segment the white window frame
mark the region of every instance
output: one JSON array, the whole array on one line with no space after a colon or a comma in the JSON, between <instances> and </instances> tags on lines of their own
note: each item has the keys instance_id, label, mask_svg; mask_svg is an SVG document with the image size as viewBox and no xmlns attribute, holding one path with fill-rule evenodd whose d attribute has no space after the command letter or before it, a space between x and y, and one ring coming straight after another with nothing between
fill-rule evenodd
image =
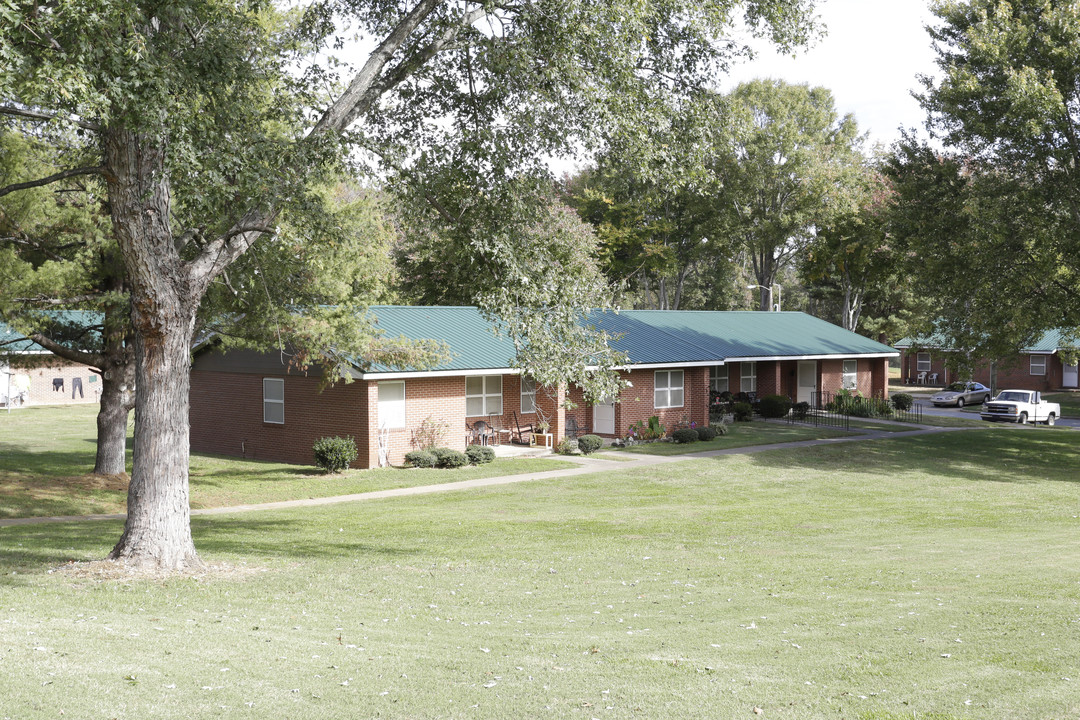
<instances>
[{"instance_id":1,"label":"white window frame","mask_svg":"<svg viewBox=\"0 0 1080 720\"><path fill-rule=\"evenodd\" d=\"M536 383L533 378L522 376L520 383L520 410L522 414L535 414L536 410Z\"/></svg>"},{"instance_id":2,"label":"white window frame","mask_svg":"<svg viewBox=\"0 0 1080 720\"><path fill-rule=\"evenodd\" d=\"M756 381L757 377L756 368L756 362L742 362L740 365L740 392L756 392Z\"/></svg>"},{"instance_id":3,"label":"white window frame","mask_svg":"<svg viewBox=\"0 0 1080 720\"><path fill-rule=\"evenodd\" d=\"M858 386L858 359L844 359L842 367L842 388L850 390L856 390ZM851 368L849 371L849 364Z\"/></svg>"},{"instance_id":4,"label":"white window frame","mask_svg":"<svg viewBox=\"0 0 1080 720\"><path fill-rule=\"evenodd\" d=\"M729 371L727 365L721 365L710 367L710 392L720 393L729 391Z\"/></svg>"},{"instance_id":5,"label":"white window frame","mask_svg":"<svg viewBox=\"0 0 1080 720\"><path fill-rule=\"evenodd\" d=\"M263 378L263 422L269 424L276 424L283 425L285 421L284 416L284 378ZM268 409L272 407L280 407L280 420L274 419L268 419ZM275 394L280 396L280 398L268 396L268 386L276 386L279 390Z\"/></svg>"},{"instance_id":6,"label":"white window frame","mask_svg":"<svg viewBox=\"0 0 1080 720\"><path fill-rule=\"evenodd\" d=\"M1030 355L1029 367L1029 371L1031 375L1045 376L1047 371L1046 366L1046 355ZM1036 367L1038 361L1039 368Z\"/></svg>"},{"instance_id":7,"label":"white window frame","mask_svg":"<svg viewBox=\"0 0 1080 720\"><path fill-rule=\"evenodd\" d=\"M484 417L493 415L498 416L503 414L502 389L502 375L490 375L488 376L469 376L465 377L466 417ZM469 413L469 400L480 399L480 413ZM470 381L481 381L481 393L469 393L469 387ZM494 405L496 397L498 401L497 413ZM498 391L494 390L495 381L498 381Z\"/></svg>"},{"instance_id":8,"label":"white window frame","mask_svg":"<svg viewBox=\"0 0 1080 720\"><path fill-rule=\"evenodd\" d=\"M656 370L654 374L654 409L683 407L685 402L684 370Z\"/></svg>"},{"instance_id":9,"label":"white window frame","mask_svg":"<svg viewBox=\"0 0 1080 720\"><path fill-rule=\"evenodd\" d=\"M382 381L377 384L378 393L377 408L378 428L383 429L404 429L406 425L406 389L404 380L397 381ZM400 387L400 399L383 399L383 390L385 386L389 392L390 386Z\"/></svg>"},{"instance_id":10,"label":"white window frame","mask_svg":"<svg viewBox=\"0 0 1080 720\"><path fill-rule=\"evenodd\" d=\"M931 372L932 362L930 353L926 352L920 352L916 354L916 372Z\"/></svg>"}]
</instances>

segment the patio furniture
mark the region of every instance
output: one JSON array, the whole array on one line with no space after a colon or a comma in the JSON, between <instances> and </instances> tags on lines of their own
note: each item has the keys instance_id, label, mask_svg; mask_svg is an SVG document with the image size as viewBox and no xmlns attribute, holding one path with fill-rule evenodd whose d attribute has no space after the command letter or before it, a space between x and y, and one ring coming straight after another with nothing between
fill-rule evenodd
<instances>
[{"instance_id":1,"label":"patio furniture","mask_svg":"<svg viewBox=\"0 0 1080 720\"><path fill-rule=\"evenodd\" d=\"M511 436L511 444L527 445L531 444L530 439L535 430L531 422L523 426L520 422L515 412L512 412L513 416L515 428L515 432ZM531 437L525 437L526 433Z\"/></svg>"},{"instance_id":2,"label":"patio furniture","mask_svg":"<svg viewBox=\"0 0 1080 720\"><path fill-rule=\"evenodd\" d=\"M918 372L917 380L917 384L921 385L925 384L927 375L928 374L926 371Z\"/></svg>"},{"instance_id":3,"label":"patio furniture","mask_svg":"<svg viewBox=\"0 0 1080 720\"><path fill-rule=\"evenodd\" d=\"M938 384L938 380L939 374L935 372L930 374L928 380L928 385L934 385Z\"/></svg>"},{"instance_id":4,"label":"patio furniture","mask_svg":"<svg viewBox=\"0 0 1080 720\"><path fill-rule=\"evenodd\" d=\"M469 440L470 444L479 444L484 446L488 445L490 440L494 433L491 427L484 420L477 420L471 427L467 425L470 433Z\"/></svg>"}]
</instances>

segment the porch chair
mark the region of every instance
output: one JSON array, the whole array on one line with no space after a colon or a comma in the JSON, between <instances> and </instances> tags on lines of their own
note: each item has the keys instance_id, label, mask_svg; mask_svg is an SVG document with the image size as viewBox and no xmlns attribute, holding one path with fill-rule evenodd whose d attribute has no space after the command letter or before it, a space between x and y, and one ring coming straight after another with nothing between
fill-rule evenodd
<instances>
[{"instance_id":1,"label":"porch chair","mask_svg":"<svg viewBox=\"0 0 1080 720\"><path fill-rule=\"evenodd\" d=\"M478 439L480 445L488 445L491 437L495 434L492 429L484 420L478 420L469 428L470 432L470 440L471 444L476 444Z\"/></svg>"},{"instance_id":2,"label":"porch chair","mask_svg":"<svg viewBox=\"0 0 1080 720\"><path fill-rule=\"evenodd\" d=\"M922 371L918 373L917 380L917 384L921 385L925 384L927 376L927 371Z\"/></svg>"},{"instance_id":3,"label":"porch chair","mask_svg":"<svg viewBox=\"0 0 1080 720\"><path fill-rule=\"evenodd\" d=\"M534 431L533 423L529 423L523 426L520 422L515 410L512 414L514 419L514 425L516 430L512 433L511 440L511 444L530 445L530 439L526 437L526 432L530 437Z\"/></svg>"},{"instance_id":4,"label":"porch chair","mask_svg":"<svg viewBox=\"0 0 1080 720\"><path fill-rule=\"evenodd\" d=\"M938 385L938 380L939 374L935 372L930 374L928 380L927 384L932 385Z\"/></svg>"}]
</instances>

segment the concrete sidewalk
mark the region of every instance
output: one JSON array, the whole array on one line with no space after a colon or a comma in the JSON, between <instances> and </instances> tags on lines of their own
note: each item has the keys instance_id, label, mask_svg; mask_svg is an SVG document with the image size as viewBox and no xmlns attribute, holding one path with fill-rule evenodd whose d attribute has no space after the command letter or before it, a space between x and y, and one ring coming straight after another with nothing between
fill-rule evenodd
<instances>
[{"instance_id":1,"label":"concrete sidewalk","mask_svg":"<svg viewBox=\"0 0 1080 720\"><path fill-rule=\"evenodd\" d=\"M850 436L724 449L669 456L645 455L634 455L632 459L624 460L604 459L602 455L561 457L578 464L576 468L486 478L320 498L313 498L192 510L191 516L204 516L329 505L463 490L566 477L667 464L696 459L741 454L751 454L776 450L869 441L887 438L905 437L973 429L958 427L950 428L921 426L916 430L901 432L872 431ZM25 525L112 520L125 520L126 514L99 514L78 516L56 516L0 519L0 528Z\"/></svg>"}]
</instances>

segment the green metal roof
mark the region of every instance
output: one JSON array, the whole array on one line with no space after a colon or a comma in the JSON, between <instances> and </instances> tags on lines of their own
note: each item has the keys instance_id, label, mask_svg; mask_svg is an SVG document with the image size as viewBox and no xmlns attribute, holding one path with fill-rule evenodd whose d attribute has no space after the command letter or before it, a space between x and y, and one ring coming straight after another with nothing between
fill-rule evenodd
<instances>
[{"instance_id":1,"label":"green metal roof","mask_svg":"<svg viewBox=\"0 0 1080 720\"><path fill-rule=\"evenodd\" d=\"M498 369L511 367L516 352L512 340L504 336L496 336L489 321L485 319L476 307L456 306L372 306L369 311L376 319L375 325L391 337L403 336L412 340L431 339L445 342L452 354L451 360L430 370L434 371ZM393 372L392 368L380 365L371 367L371 372Z\"/></svg>"},{"instance_id":2,"label":"green metal roof","mask_svg":"<svg viewBox=\"0 0 1080 720\"><path fill-rule=\"evenodd\" d=\"M103 313L96 311L70 310L42 311L42 316L47 316L54 324L54 329L61 330L60 336L52 338L64 345L71 345L84 350L100 342L100 334L99 327L103 320ZM0 354L41 353L50 352L43 347L25 338L23 333L0 321Z\"/></svg>"},{"instance_id":3,"label":"green metal roof","mask_svg":"<svg viewBox=\"0 0 1080 720\"><path fill-rule=\"evenodd\" d=\"M678 340L679 344L663 345L647 348L647 336L629 332L618 343L635 364L663 362L691 362L690 356L683 359L682 347L689 345L699 349L697 360L736 360L740 358L778 358L782 357L896 355L895 349L801 312L629 310L621 312L619 316L644 325ZM606 317L599 325L606 328Z\"/></svg>"},{"instance_id":4,"label":"green metal roof","mask_svg":"<svg viewBox=\"0 0 1080 720\"><path fill-rule=\"evenodd\" d=\"M590 315L587 321L616 336L611 345L627 355L631 365L721 364L725 361L746 358L893 356L897 354L894 349L801 312L743 312L629 310L620 312L597 312ZM370 310L388 336L440 340L447 344L453 356L450 362L431 369L437 371L498 369L511 367L515 352L510 338L496 336L489 321L474 307L437 307L373 306ZM394 372L388 367L374 366L372 372Z\"/></svg>"},{"instance_id":5,"label":"green metal roof","mask_svg":"<svg viewBox=\"0 0 1080 720\"><path fill-rule=\"evenodd\" d=\"M1063 341L1064 331L1060 329L1052 329L1043 333L1041 337L1033 343L1022 348L1019 352L1035 354L1052 354L1064 348L1072 348L1073 344ZM921 337L906 337L894 343L894 347L904 349L915 347L944 350L952 350L943 334L935 333L929 336Z\"/></svg>"}]
</instances>

